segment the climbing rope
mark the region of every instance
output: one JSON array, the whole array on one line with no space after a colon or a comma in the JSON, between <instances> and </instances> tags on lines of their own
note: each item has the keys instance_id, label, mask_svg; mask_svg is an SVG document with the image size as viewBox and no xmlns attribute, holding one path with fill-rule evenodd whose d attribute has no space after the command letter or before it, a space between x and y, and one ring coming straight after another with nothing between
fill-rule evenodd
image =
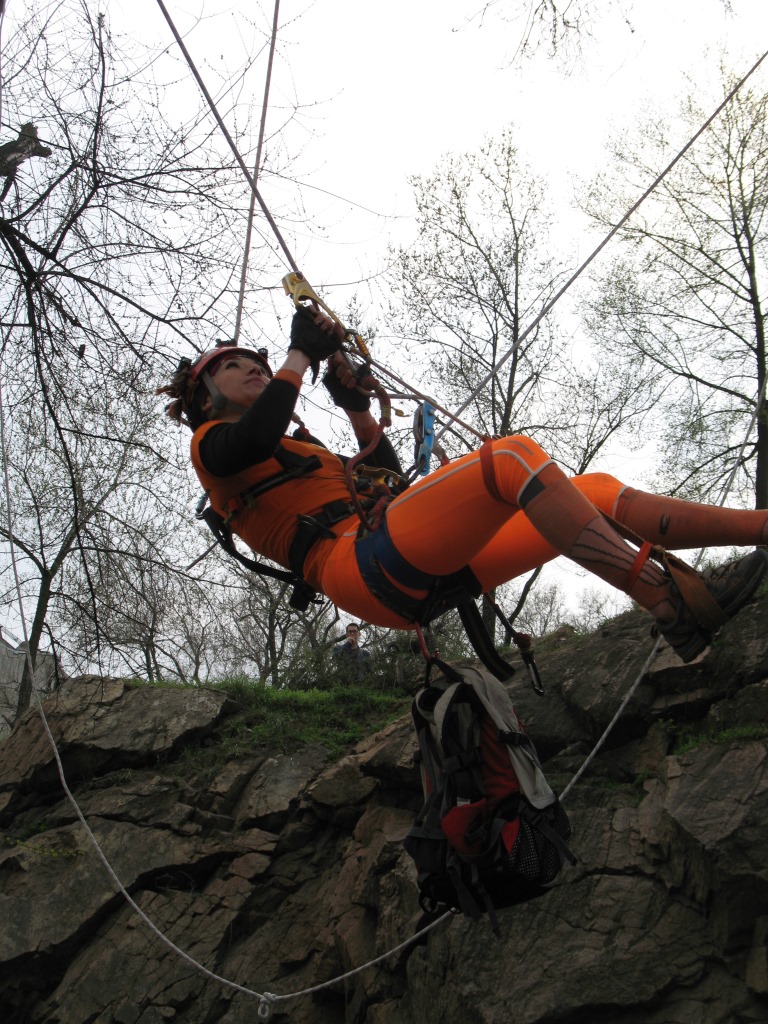
<instances>
[{"instance_id":1,"label":"climbing rope","mask_svg":"<svg viewBox=\"0 0 768 1024\"><path fill-rule=\"evenodd\" d=\"M244 301L248 266L251 244L251 237L255 213L256 197L255 191L261 166L261 158L266 125L266 120L278 26L279 14L279 0L275 0L273 19L262 109L256 155L254 163L253 178L254 186L251 190L239 292L234 333L234 345L238 344Z\"/></svg>"},{"instance_id":2,"label":"climbing rope","mask_svg":"<svg viewBox=\"0 0 768 1024\"><path fill-rule=\"evenodd\" d=\"M267 993L262 994L262 1004L259 1008L259 1014L263 1017L262 1008L265 1004L270 1007L270 1011L275 1004L316 993L353 977L365 970L378 964L395 955L422 938L447 919L457 915L452 911L447 911L442 915L431 922L399 945L376 958L329 981L290 994L278 995Z\"/></svg>"},{"instance_id":3,"label":"climbing rope","mask_svg":"<svg viewBox=\"0 0 768 1024\"><path fill-rule=\"evenodd\" d=\"M206 86L163 1L156 0L181 51L189 68L198 84L220 129L248 183L290 267L298 273L298 267L269 209L260 194L253 176L249 170L219 112L216 104Z\"/></svg>"},{"instance_id":4,"label":"climbing rope","mask_svg":"<svg viewBox=\"0 0 768 1024\"><path fill-rule=\"evenodd\" d=\"M62 788L96 854L116 887L125 900L163 944L205 976L226 986L250 995L262 998L261 994L215 974L195 960L165 935L140 907L128 892L99 844L67 782L59 750L45 713L30 650L28 630L18 569L11 498L10 474L7 453L3 389L0 383L0 448L2 452L2 468L10 558L24 647L26 668L30 679L37 710L53 754Z\"/></svg>"}]
</instances>

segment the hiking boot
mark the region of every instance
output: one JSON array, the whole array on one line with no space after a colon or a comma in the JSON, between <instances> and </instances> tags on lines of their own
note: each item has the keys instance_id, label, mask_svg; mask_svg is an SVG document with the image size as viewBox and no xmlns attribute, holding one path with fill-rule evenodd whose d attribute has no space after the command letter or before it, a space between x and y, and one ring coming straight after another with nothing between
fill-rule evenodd
<instances>
[{"instance_id":1,"label":"hiking boot","mask_svg":"<svg viewBox=\"0 0 768 1024\"><path fill-rule=\"evenodd\" d=\"M707 589L727 618L733 617L753 596L768 572L768 551L761 548L742 558L703 572L700 576ZM703 627L683 600L675 583L671 580L669 586L671 600L678 606L674 620L666 622L658 620L652 630L654 636L661 634L680 658L686 663L692 661L709 646L718 627L711 629Z\"/></svg>"}]
</instances>

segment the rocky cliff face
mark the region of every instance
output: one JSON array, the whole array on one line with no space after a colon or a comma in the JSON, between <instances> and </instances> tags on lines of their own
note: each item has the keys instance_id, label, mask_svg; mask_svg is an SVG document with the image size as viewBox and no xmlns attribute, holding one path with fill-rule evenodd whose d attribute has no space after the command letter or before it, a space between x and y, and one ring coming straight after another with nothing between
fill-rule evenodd
<instances>
[{"instance_id":1,"label":"rocky cliff face","mask_svg":"<svg viewBox=\"0 0 768 1024\"><path fill-rule=\"evenodd\" d=\"M267 1008L254 997L204 975L164 944L117 891L62 790L51 748L36 711L19 723L0 751L0 1013L5 1024L247 1024L268 1016L298 1024L600 1024L727 1024L768 1021L768 769L764 724L768 721L768 599L763 598L726 627L709 654L684 667L668 651L656 658L605 748L566 796L579 863L542 899L500 913L502 936L458 916L441 923L418 943L332 987ZM420 921L412 868L399 844L420 801L409 720L396 723L335 764L321 748L231 761L213 778L183 777L176 762L186 746L212 743L232 707L220 692L125 687L120 681L71 683L45 706L69 784L97 841L135 902L165 936L210 971L250 990L290 995L335 978L388 951L413 934ZM519 671L510 688L558 791L571 780L645 662L650 649L647 618L629 613L592 638L567 640L537 654L548 695L537 699ZM682 730L700 737L687 753L669 753Z\"/></svg>"}]
</instances>

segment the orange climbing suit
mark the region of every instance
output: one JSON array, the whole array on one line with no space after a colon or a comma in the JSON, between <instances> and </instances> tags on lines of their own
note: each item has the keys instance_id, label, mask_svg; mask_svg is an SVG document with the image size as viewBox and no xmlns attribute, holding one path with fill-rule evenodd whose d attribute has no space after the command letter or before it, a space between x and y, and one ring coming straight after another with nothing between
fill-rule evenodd
<instances>
[{"instance_id":1,"label":"orange climbing suit","mask_svg":"<svg viewBox=\"0 0 768 1024\"><path fill-rule=\"evenodd\" d=\"M520 496L533 477L553 461L533 440L518 435L486 442L483 460L479 451L463 456L417 481L389 504L385 518L394 547L414 568L441 578L469 566L485 591L528 572L560 553L536 531L520 507ZM289 452L320 458L321 467L306 475L285 482L260 496L254 508L239 507L229 522L234 533L259 554L287 568L289 564L288 553L297 528L297 517L315 515L330 502L349 499L341 460L325 448L285 437L280 445ZM345 611L370 623L386 627L409 628L410 623L380 602L369 590L358 569L354 548L361 524L355 514L333 526L335 536L318 540L305 558L303 574L308 583ZM268 459L230 477L216 477L203 467L199 449L203 437L218 421L208 422L197 430L192 440L192 463L214 509L227 519L242 492L276 474L281 467L275 459ZM598 510L614 516L624 484L608 474L594 473L572 478L572 482ZM425 596L427 592L398 587L412 597Z\"/></svg>"}]
</instances>

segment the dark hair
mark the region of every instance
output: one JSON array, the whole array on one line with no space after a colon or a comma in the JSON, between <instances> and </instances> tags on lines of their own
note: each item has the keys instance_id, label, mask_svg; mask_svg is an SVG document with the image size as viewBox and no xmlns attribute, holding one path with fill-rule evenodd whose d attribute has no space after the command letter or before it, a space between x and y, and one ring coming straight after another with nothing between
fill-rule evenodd
<instances>
[{"instance_id":1,"label":"dark hair","mask_svg":"<svg viewBox=\"0 0 768 1024\"><path fill-rule=\"evenodd\" d=\"M156 389L156 395L166 394L173 400L166 405L165 414L178 425L184 424L194 431L206 421L207 417L202 408L208 391L200 380L193 380L192 372L192 362L184 357L180 362L169 384Z\"/></svg>"}]
</instances>

